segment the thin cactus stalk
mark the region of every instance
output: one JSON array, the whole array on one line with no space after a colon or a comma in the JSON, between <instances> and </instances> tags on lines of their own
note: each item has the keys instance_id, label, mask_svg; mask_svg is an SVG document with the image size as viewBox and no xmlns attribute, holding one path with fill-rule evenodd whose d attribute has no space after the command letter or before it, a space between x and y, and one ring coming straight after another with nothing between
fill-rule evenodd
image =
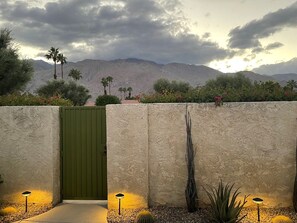
<instances>
[{"instance_id":1,"label":"thin cactus stalk","mask_svg":"<svg viewBox=\"0 0 297 223\"><path fill-rule=\"evenodd\" d=\"M296 172L294 185L293 200L293 206L296 213L297 211L297 142L296 145L296 156L295 154L296 158L295 156L296 162Z\"/></svg>"},{"instance_id":2,"label":"thin cactus stalk","mask_svg":"<svg viewBox=\"0 0 297 223\"><path fill-rule=\"evenodd\" d=\"M198 198L196 185L195 178L195 162L194 164L195 153L193 145L191 131L192 125L190 115L188 111L185 116L186 123L187 141L186 159L187 163L187 169L188 175L187 184L185 192L186 200L187 204L187 208L189 212L193 212L197 211L196 202L197 198Z\"/></svg>"}]
</instances>

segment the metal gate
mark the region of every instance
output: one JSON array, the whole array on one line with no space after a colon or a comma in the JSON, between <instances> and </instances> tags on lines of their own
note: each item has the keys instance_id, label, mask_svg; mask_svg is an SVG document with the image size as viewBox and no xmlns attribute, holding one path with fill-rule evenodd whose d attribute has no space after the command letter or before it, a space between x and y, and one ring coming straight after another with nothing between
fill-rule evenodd
<instances>
[{"instance_id":1,"label":"metal gate","mask_svg":"<svg viewBox=\"0 0 297 223\"><path fill-rule=\"evenodd\" d=\"M61 165L62 169L61 174L62 181L61 190L63 199L88 200L107 200L107 173L106 150L106 116L105 107L62 107L60 111L61 113L61 148Z\"/></svg>"}]
</instances>

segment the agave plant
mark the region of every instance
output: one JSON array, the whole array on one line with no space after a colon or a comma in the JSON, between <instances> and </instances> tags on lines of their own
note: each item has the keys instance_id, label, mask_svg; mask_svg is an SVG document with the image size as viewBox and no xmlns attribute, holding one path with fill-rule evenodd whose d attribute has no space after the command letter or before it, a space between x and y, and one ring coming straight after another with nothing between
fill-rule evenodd
<instances>
[{"instance_id":1,"label":"agave plant","mask_svg":"<svg viewBox=\"0 0 297 223\"><path fill-rule=\"evenodd\" d=\"M211 204L212 214L212 220L217 223L235 223L239 222L247 216L245 215L241 217L240 218L240 213L242 210L247 201L248 200L246 200L249 195L248 196L244 196L243 202L241 201L237 202L236 200L238 196L240 193L238 187L233 193L233 195L231 192L234 186L234 184L230 185L228 184L224 185L221 180L217 189L212 187L210 187L210 191L209 191L205 189L206 192L209 198Z\"/></svg>"}]
</instances>

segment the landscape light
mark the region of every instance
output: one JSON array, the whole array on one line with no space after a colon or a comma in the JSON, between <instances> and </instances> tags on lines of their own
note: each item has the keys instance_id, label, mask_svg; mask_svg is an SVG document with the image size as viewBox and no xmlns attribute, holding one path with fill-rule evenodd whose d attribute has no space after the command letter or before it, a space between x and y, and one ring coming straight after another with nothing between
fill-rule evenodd
<instances>
[{"instance_id":1,"label":"landscape light","mask_svg":"<svg viewBox=\"0 0 297 223\"><path fill-rule=\"evenodd\" d=\"M27 212L27 208L28 210L27 206L28 208L28 201L27 200L29 195L30 197L31 193L30 191L26 191L21 194L25 197L25 212Z\"/></svg>"},{"instance_id":2,"label":"landscape light","mask_svg":"<svg viewBox=\"0 0 297 223\"><path fill-rule=\"evenodd\" d=\"M264 199L258 198L253 198L253 202L257 204L258 219L258 222L260 222L260 204L262 204L263 200Z\"/></svg>"},{"instance_id":3,"label":"landscape light","mask_svg":"<svg viewBox=\"0 0 297 223\"><path fill-rule=\"evenodd\" d=\"M121 215L121 199L125 198L124 197L124 194L120 193L119 193L115 195L116 197L119 201L119 207L118 214Z\"/></svg>"}]
</instances>

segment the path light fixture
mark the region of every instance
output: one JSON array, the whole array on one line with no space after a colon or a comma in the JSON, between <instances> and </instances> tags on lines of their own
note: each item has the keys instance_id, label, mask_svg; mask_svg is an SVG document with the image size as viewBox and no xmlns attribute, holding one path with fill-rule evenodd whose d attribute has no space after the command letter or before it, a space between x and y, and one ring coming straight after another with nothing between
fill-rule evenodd
<instances>
[{"instance_id":1,"label":"path light fixture","mask_svg":"<svg viewBox=\"0 0 297 223\"><path fill-rule=\"evenodd\" d=\"M25 212L27 212L28 208L28 196L32 195L31 194L31 192L30 191L26 191L21 194L25 197Z\"/></svg>"},{"instance_id":2,"label":"path light fixture","mask_svg":"<svg viewBox=\"0 0 297 223\"><path fill-rule=\"evenodd\" d=\"M120 193L119 193L115 195L116 197L119 201L119 205L118 214L121 215L121 199L125 198L124 197L124 194Z\"/></svg>"},{"instance_id":3,"label":"path light fixture","mask_svg":"<svg viewBox=\"0 0 297 223\"><path fill-rule=\"evenodd\" d=\"M260 204L262 204L263 200L264 199L258 198L253 198L253 202L257 204L257 208L258 218L258 222L260 222Z\"/></svg>"}]
</instances>

